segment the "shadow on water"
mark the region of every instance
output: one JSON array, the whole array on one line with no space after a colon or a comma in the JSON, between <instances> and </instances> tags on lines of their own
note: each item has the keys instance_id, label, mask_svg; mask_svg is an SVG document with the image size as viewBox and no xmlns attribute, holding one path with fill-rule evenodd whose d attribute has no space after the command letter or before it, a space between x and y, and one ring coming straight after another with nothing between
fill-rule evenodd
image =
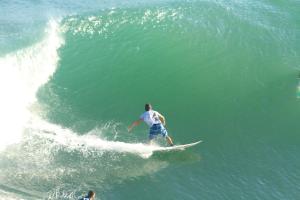
<instances>
[{"instance_id":1,"label":"shadow on water","mask_svg":"<svg viewBox=\"0 0 300 200\"><path fill-rule=\"evenodd\" d=\"M201 160L201 155L198 153L196 153L191 150L185 150L181 151L177 151L161 152L155 152L152 156L151 158L157 160L162 161L166 161L171 163L180 164L192 163L197 162Z\"/></svg>"}]
</instances>

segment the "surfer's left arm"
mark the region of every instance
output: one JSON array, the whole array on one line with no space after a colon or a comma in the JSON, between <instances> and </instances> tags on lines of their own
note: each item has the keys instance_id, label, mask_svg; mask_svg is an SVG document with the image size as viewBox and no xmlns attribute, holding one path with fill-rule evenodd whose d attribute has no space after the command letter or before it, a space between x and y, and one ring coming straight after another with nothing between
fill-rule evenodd
<instances>
[{"instance_id":1,"label":"surfer's left arm","mask_svg":"<svg viewBox=\"0 0 300 200\"><path fill-rule=\"evenodd\" d=\"M165 126L166 125L166 121L164 116L160 114L159 113L159 118L163 125Z\"/></svg>"},{"instance_id":2,"label":"surfer's left arm","mask_svg":"<svg viewBox=\"0 0 300 200\"><path fill-rule=\"evenodd\" d=\"M143 120L139 119L135 121L128 127L128 132L130 132L134 127L139 125L142 121Z\"/></svg>"}]
</instances>

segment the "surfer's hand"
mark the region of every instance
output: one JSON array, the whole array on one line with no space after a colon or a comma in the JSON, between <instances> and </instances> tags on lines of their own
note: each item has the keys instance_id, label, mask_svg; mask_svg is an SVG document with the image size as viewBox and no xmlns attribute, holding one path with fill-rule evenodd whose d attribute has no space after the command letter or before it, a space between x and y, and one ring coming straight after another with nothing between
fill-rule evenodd
<instances>
[{"instance_id":1,"label":"surfer's hand","mask_svg":"<svg viewBox=\"0 0 300 200\"><path fill-rule=\"evenodd\" d=\"M132 127L130 125L127 130L128 130L129 133L132 129Z\"/></svg>"}]
</instances>

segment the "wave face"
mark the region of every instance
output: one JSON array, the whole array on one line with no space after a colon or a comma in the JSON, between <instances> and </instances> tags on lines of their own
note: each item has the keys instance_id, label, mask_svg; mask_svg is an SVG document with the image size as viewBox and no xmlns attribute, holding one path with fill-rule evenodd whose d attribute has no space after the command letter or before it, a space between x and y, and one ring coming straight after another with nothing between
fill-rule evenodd
<instances>
[{"instance_id":1,"label":"wave face","mask_svg":"<svg viewBox=\"0 0 300 200\"><path fill-rule=\"evenodd\" d=\"M4 25L0 32L0 87L2 94L0 101L1 132L0 137L0 199L76 199L89 190L96 191L97 199L243 199L298 199L299 150L298 120L300 116L299 100L296 95L298 82L297 77L300 66L299 48L298 1L273 2L259 1L154 1L150 3L142 1L120 1L102 2L94 0L88 3L84 1L40 1L0 2L0 15ZM202 139L203 143L187 151L167 153L152 153L166 143L159 138L154 146L146 145L148 131L146 125L141 125L131 133L127 133L127 126L141 115L145 102L151 102L155 108L166 117L168 131L178 145ZM24 11L20 14L11 14L20 9Z\"/></svg>"}]
</instances>

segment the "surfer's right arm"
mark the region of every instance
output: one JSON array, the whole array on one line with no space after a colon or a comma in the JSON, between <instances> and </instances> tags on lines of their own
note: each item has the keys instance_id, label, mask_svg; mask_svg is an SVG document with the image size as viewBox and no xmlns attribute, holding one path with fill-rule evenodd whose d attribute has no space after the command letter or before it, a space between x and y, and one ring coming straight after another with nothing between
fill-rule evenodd
<instances>
[{"instance_id":1,"label":"surfer's right arm","mask_svg":"<svg viewBox=\"0 0 300 200\"><path fill-rule=\"evenodd\" d=\"M142 121L142 119L139 119L135 121L128 127L128 132L130 132L134 127L139 125Z\"/></svg>"}]
</instances>

